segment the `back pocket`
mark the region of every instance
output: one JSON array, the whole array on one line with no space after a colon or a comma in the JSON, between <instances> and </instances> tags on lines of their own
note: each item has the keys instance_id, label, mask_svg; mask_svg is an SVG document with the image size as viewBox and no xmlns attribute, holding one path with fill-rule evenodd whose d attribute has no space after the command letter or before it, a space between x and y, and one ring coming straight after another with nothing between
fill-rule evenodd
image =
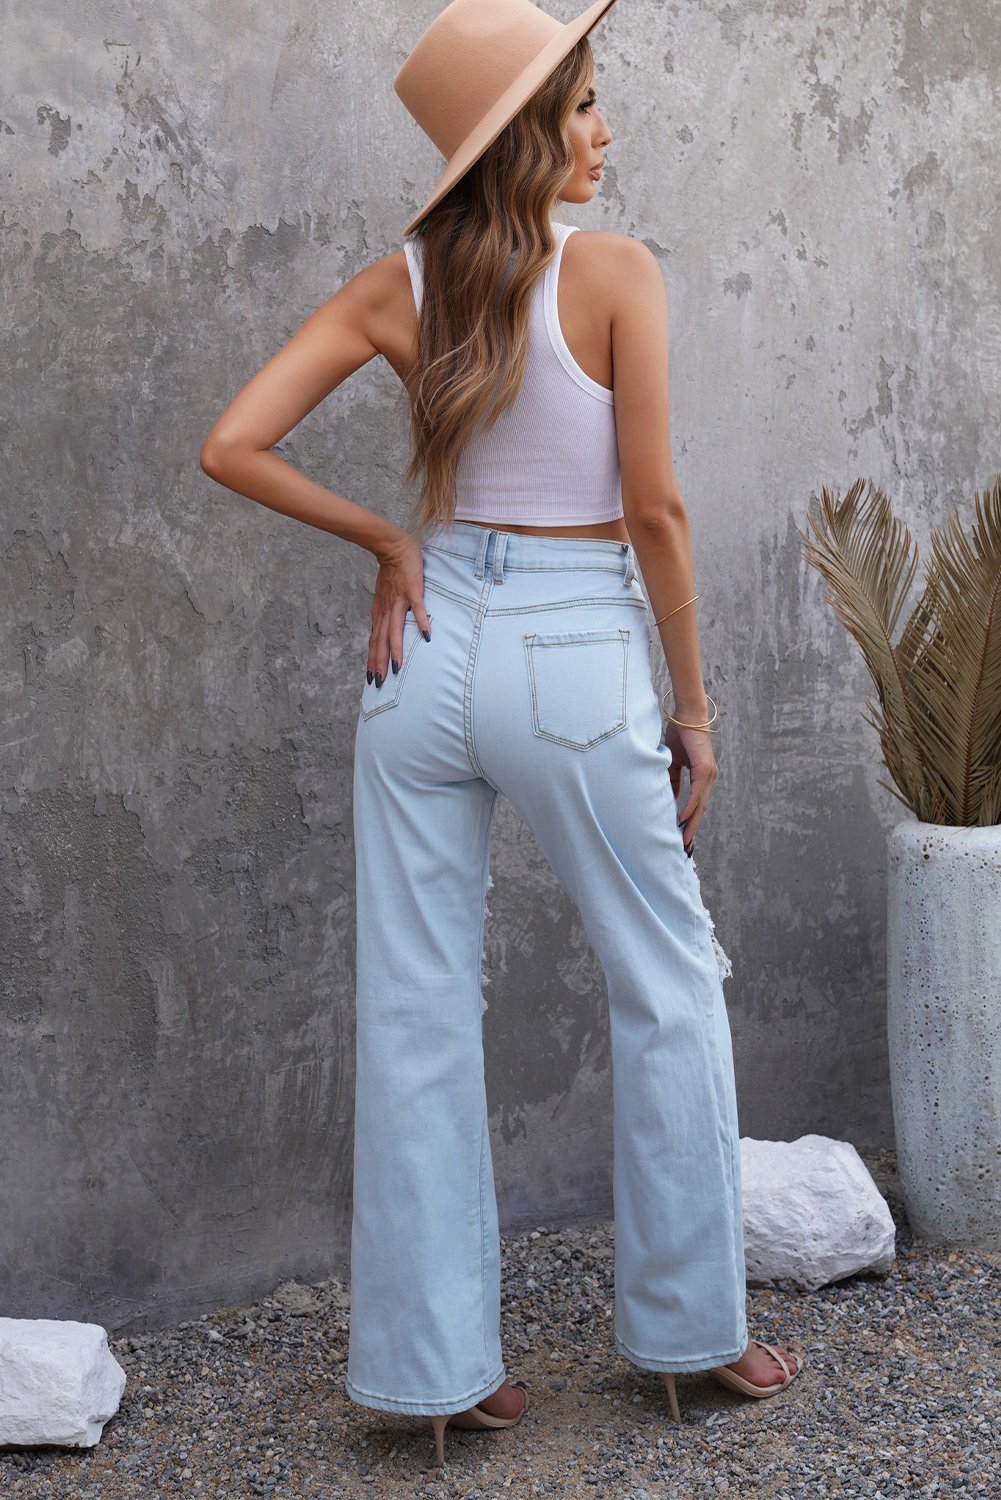
<instances>
[{"instance_id":1,"label":"back pocket","mask_svg":"<svg viewBox=\"0 0 1001 1500\"><path fill-rule=\"evenodd\" d=\"M629 628L619 628L558 633L526 633L524 639L527 660L533 728L536 735L581 751L622 730L627 722L626 699Z\"/></svg>"},{"instance_id":2,"label":"back pocket","mask_svg":"<svg viewBox=\"0 0 1001 1500\"><path fill-rule=\"evenodd\" d=\"M418 644L428 645L422 635L414 614L409 610L403 623L402 659L399 672L394 674L390 665L389 674L380 687L366 681L362 691L360 708L361 718L367 719L378 713L394 707L399 703L405 679ZM428 611L429 626L434 616Z\"/></svg>"}]
</instances>

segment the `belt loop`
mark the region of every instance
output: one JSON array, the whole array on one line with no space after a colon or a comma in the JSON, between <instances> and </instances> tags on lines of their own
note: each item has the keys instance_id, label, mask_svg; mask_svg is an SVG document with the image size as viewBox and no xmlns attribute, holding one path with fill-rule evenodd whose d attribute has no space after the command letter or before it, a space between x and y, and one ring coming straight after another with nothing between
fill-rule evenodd
<instances>
[{"instance_id":1,"label":"belt loop","mask_svg":"<svg viewBox=\"0 0 1001 1500\"><path fill-rule=\"evenodd\" d=\"M626 558L623 579L624 586L628 587L637 575L636 562L634 549L630 543L623 543L626 550Z\"/></svg>"},{"instance_id":2,"label":"belt loop","mask_svg":"<svg viewBox=\"0 0 1001 1500\"><path fill-rule=\"evenodd\" d=\"M504 583L503 565L509 533L498 530L495 534L495 542L493 556L493 580L497 583Z\"/></svg>"},{"instance_id":3,"label":"belt loop","mask_svg":"<svg viewBox=\"0 0 1001 1500\"><path fill-rule=\"evenodd\" d=\"M483 533L475 561L474 574L475 578L482 578L484 575L484 563L489 539L492 533L491 529L487 528L483 528Z\"/></svg>"}]
</instances>

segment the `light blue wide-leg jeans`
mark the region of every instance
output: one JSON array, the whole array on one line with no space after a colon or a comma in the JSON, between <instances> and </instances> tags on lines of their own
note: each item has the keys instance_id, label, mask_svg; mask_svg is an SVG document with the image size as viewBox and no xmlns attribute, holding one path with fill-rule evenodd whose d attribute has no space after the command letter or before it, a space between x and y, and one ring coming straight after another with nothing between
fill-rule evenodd
<instances>
[{"instance_id":1,"label":"light blue wide-leg jeans","mask_svg":"<svg viewBox=\"0 0 1001 1500\"><path fill-rule=\"evenodd\" d=\"M430 642L407 613L400 672L362 689L354 758L357 919L356 1082L348 1395L365 1406L417 1415L460 1410L492 1392L506 1379L500 1340L500 1250L484 1076L481 964L492 811L499 791L523 818L580 916L606 977L612 1054L615 1346L643 1370L694 1371L737 1360L747 1346L739 1142L730 1029L708 918L679 825L651 660L649 613L630 543L524 535L458 521L433 529L422 550Z\"/></svg>"}]
</instances>

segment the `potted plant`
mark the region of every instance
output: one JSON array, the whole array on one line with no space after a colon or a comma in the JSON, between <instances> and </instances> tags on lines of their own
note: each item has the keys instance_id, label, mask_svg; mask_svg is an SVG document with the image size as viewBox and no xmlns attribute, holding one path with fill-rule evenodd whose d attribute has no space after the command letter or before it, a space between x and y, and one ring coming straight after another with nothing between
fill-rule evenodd
<instances>
[{"instance_id":1,"label":"potted plant","mask_svg":"<svg viewBox=\"0 0 1001 1500\"><path fill-rule=\"evenodd\" d=\"M1001 480L999 473L991 491L975 492L975 518L968 536L954 510L932 535L921 588L896 641L894 635L918 566L918 548L882 490L858 478L841 501L826 485L801 535L807 560L828 584L827 600L858 644L877 690L863 717L876 729L890 782L880 781L912 814L888 833L887 1015L892 1104L901 1188L913 1231L922 1238L1001 1249L1001 687Z\"/></svg>"}]
</instances>

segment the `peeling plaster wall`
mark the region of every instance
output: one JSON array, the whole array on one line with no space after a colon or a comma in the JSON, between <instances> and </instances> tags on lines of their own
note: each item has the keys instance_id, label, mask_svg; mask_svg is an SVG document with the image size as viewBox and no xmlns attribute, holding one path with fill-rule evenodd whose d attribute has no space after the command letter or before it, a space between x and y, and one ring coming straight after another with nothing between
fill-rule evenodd
<instances>
[{"instance_id":1,"label":"peeling plaster wall","mask_svg":"<svg viewBox=\"0 0 1001 1500\"><path fill-rule=\"evenodd\" d=\"M219 489L197 467L200 440L229 398L320 302L369 260L392 249L435 179L439 161L392 93L392 75L437 6L218 2L207 9L64 0L5 16L0 115L4 410L0 783L0 1161L5 1199L4 1312L26 1316L97 1316L113 1329L139 1328L254 1295L284 1276L346 1270L350 1216L354 937L351 763L375 566L368 555ZM995 209L1000 49L996 5L782 1L685 6L628 0L594 32L600 100L616 134L596 201L564 212L575 223L638 235L661 259L672 311L672 425L678 472L692 517L707 682L721 704L720 779L698 844L702 888L735 971L727 983L744 1135L788 1138L813 1129L873 1145L892 1139L884 1022L884 832L903 812L881 787L877 745L859 716L869 681L798 549L809 496L863 472L890 489L921 540L952 504L967 508L997 470L1001 348ZM501 1215L505 1227L610 1214L610 1064L603 979L574 909L507 803L498 807L486 951L488 1078ZM379 360L354 376L283 443L282 453L335 491L403 520L406 419L396 376Z\"/></svg>"}]
</instances>

